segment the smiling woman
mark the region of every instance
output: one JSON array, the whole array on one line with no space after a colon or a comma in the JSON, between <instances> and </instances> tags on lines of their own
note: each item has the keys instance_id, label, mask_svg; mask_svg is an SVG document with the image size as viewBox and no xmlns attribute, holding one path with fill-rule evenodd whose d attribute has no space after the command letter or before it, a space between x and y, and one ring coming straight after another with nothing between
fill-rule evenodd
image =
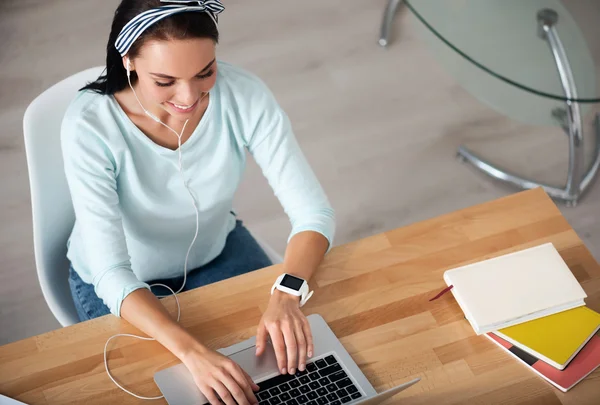
<instances>
[{"instance_id":1,"label":"smiling woman","mask_svg":"<svg viewBox=\"0 0 600 405\"><path fill-rule=\"evenodd\" d=\"M170 149L175 149L187 140L200 121L205 112L209 102L209 91L215 86L217 66L215 55L215 41L209 38L194 38L168 41L150 39L134 58L131 54L123 58L123 63L137 80L129 82L130 87L113 95L124 109L129 107L128 114L136 125L154 142ZM181 127L184 121L189 122L188 130L174 131L172 127ZM179 143L171 132L180 135ZM148 121L148 115L153 121Z\"/></svg>"},{"instance_id":2,"label":"smiling woman","mask_svg":"<svg viewBox=\"0 0 600 405\"><path fill-rule=\"evenodd\" d=\"M68 244L68 257L71 262L70 287L81 321L111 313L122 317L175 354L187 366L199 388L212 403L243 404L256 403L254 383L235 363L203 345L171 318L154 295L187 290L271 265L266 255L232 211L232 200L243 175L247 149L261 168L292 223L283 266L284 273L308 282L331 246L334 234L334 211L298 145L288 118L264 83L253 74L216 58L218 16L224 9L219 1L122 0L116 11L108 41L105 74L83 88L70 105L63 121L61 138L65 170L77 219ZM275 288L257 330L257 355L263 354L268 336L272 341L282 373L304 370L306 358L312 356L312 335L298 297Z\"/></svg>"},{"instance_id":3,"label":"smiling woman","mask_svg":"<svg viewBox=\"0 0 600 405\"><path fill-rule=\"evenodd\" d=\"M201 92L200 97L188 101L194 101L190 104L184 104L167 101L170 106L174 108L174 112L183 114L192 112L201 100L208 95L208 91ZM155 84L160 87L170 87L176 84L177 79L181 82L182 78L172 76L160 73L152 73L151 71L150 75L156 79ZM203 80L214 76L216 68L215 63L216 59L214 59L200 71L194 75L191 80ZM204 84L208 87L212 87L212 83L210 86Z\"/></svg>"}]
</instances>

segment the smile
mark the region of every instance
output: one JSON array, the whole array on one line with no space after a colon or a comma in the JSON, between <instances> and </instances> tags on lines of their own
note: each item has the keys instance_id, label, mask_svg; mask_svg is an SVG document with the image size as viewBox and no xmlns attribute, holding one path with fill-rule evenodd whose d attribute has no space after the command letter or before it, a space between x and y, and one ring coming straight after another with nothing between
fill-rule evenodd
<instances>
[{"instance_id":1,"label":"smile","mask_svg":"<svg viewBox=\"0 0 600 405\"><path fill-rule=\"evenodd\" d=\"M198 101L197 101L191 105L181 105L170 102L166 102L180 112L189 112L194 109L195 106L197 105Z\"/></svg>"}]
</instances>

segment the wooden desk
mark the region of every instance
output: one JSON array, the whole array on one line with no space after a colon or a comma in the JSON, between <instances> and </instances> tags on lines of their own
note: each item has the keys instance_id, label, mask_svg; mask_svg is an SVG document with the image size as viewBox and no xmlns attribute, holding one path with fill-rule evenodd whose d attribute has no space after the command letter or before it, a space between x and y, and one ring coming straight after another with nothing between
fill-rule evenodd
<instances>
[{"instance_id":1,"label":"wooden desk","mask_svg":"<svg viewBox=\"0 0 600 405\"><path fill-rule=\"evenodd\" d=\"M312 282L315 293L305 308L307 313L318 313L323 316L378 391L420 375L423 381L394 398L395 402L406 404L493 404L497 403L558 404L600 404L600 369L596 371L565 395L523 366L484 337L475 335L450 293L435 301L428 301L445 286L441 275L446 269L547 242L553 242L587 293L589 307L600 312L600 267L553 203L541 189L521 193L334 248ZM19 399L29 404L130 404L142 402L121 391L107 377L103 362L103 347L108 337L119 332L135 333L134 328L112 316L102 318L0 347L0 393ZM273 267L182 294L182 323L202 341L214 348L227 346L252 336L268 301L270 286L281 268ZM121 338L112 345L109 357L110 367L117 379L138 394L146 396L161 395L152 378L155 372L178 361L158 343ZM174 301L168 298L165 303L174 314Z\"/></svg>"}]
</instances>

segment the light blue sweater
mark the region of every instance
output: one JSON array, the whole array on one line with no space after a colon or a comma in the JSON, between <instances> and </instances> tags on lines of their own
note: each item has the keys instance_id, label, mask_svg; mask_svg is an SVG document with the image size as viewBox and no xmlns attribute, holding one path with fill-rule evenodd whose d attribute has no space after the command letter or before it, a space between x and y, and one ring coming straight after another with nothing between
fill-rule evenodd
<instances>
[{"instance_id":1,"label":"light blue sweater","mask_svg":"<svg viewBox=\"0 0 600 405\"><path fill-rule=\"evenodd\" d=\"M86 91L78 94L69 107L63 121L61 137L65 171L76 215L76 222L68 244L68 257L81 278L94 286L97 294L116 316L120 316L121 303L127 295L139 288L149 288L148 281L182 276L186 254L195 232L196 212L178 169L178 152L155 144L133 124L113 97ZM232 200L243 175L247 149L258 164L291 221L291 232L288 240L299 232L310 230L323 234L332 245L334 234L334 211L298 145L287 117L265 84L252 74L224 62L218 62L216 84L210 92L209 105L197 128L181 148L185 175L199 205L199 235L189 256L188 271L208 263L222 252L228 233L235 227L235 218L232 214Z\"/></svg>"}]
</instances>

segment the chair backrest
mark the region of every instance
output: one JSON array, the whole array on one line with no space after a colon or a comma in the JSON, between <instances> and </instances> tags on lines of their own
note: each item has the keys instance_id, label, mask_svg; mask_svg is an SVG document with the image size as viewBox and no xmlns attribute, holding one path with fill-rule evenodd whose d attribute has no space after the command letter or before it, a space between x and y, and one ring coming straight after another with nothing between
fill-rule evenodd
<instances>
[{"instance_id":1,"label":"chair backrest","mask_svg":"<svg viewBox=\"0 0 600 405\"><path fill-rule=\"evenodd\" d=\"M60 138L61 123L67 107L76 95L77 91L87 83L96 79L103 71L105 67L95 67L70 76L49 88L32 101L25 112L23 121L26 155L29 175L32 211L35 262L39 280L44 297L50 309L61 325L66 326L79 322L71 296L68 283L69 264L66 255L66 244L75 220L71 199L64 172Z\"/></svg>"}]
</instances>

